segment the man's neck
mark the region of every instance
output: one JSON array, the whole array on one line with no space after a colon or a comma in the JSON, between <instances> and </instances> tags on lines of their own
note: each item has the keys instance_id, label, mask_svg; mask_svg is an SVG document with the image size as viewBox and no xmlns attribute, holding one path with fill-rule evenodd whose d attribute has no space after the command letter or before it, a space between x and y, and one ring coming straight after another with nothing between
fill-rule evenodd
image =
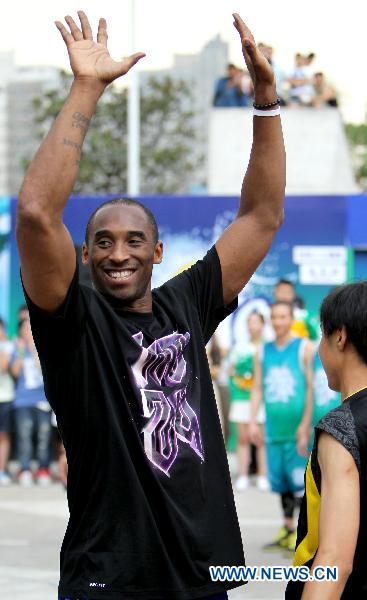
<instances>
[{"instance_id":1,"label":"man's neck","mask_svg":"<svg viewBox=\"0 0 367 600\"><path fill-rule=\"evenodd\" d=\"M353 352L347 356L341 369L341 374L340 378L341 384L341 390L342 402L359 391L367 387L367 365L358 357Z\"/></svg>"},{"instance_id":2,"label":"man's neck","mask_svg":"<svg viewBox=\"0 0 367 600\"><path fill-rule=\"evenodd\" d=\"M292 336L291 332L288 332L288 333L282 336L276 337L275 342L275 344L279 347L285 346L292 338Z\"/></svg>"},{"instance_id":3,"label":"man's neck","mask_svg":"<svg viewBox=\"0 0 367 600\"><path fill-rule=\"evenodd\" d=\"M113 309L122 312L129 312L146 314L152 312L153 306L151 290L149 289L145 295L141 298L134 300L131 302L125 302L120 299L106 294L101 293Z\"/></svg>"},{"instance_id":4,"label":"man's neck","mask_svg":"<svg viewBox=\"0 0 367 600\"><path fill-rule=\"evenodd\" d=\"M353 378L353 380L348 379L342 382L341 389L341 394L343 402L351 396L364 389L367 388L367 367L364 373L356 374Z\"/></svg>"}]
</instances>

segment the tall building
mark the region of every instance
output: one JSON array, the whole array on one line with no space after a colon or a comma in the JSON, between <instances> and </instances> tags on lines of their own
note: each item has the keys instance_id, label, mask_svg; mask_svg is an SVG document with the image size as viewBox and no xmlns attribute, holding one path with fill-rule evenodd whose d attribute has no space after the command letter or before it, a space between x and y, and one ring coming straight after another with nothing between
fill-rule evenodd
<instances>
[{"instance_id":1,"label":"tall building","mask_svg":"<svg viewBox=\"0 0 367 600\"><path fill-rule=\"evenodd\" d=\"M2 52L0 58L0 195L17 195L24 177L25 161L33 156L39 145L39 129L35 122L35 109L33 103L35 98L44 96L47 90L59 87L59 70L53 67L41 66L16 66L13 52ZM228 45L218 35L207 43L198 54L179 54L174 56L173 67L163 70L141 72L141 86L150 76L161 77L168 75L176 79L182 79L187 83L192 93L192 102L191 107L195 114L194 122L197 138L192 145L192 154L204 157L203 164L192 177L192 192L206 187L207 161L207 145L209 125L209 112L211 107L216 80L225 73L228 60Z\"/></svg>"},{"instance_id":2,"label":"tall building","mask_svg":"<svg viewBox=\"0 0 367 600\"><path fill-rule=\"evenodd\" d=\"M183 80L187 83L192 93L192 108L195 113L194 124L197 134L197 139L193 145L192 152L196 155L202 155L204 159L202 164L193 177L191 191L205 190L207 183L207 150L209 127L209 114L213 99L216 80L225 75L228 59L228 44L217 35L214 39L210 40L198 54L175 54L172 67L163 70L149 71L143 71L139 74L142 87L151 76L160 78L166 76Z\"/></svg>"},{"instance_id":3,"label":"tall building","mask_svg":"<svg viewBox=\"0 0 367 600\"><path fill-rule=\"evenodd\" d=\"M9 162L8 139L9 130L7 109L8 105L8 84L15 70L14 54L11 50L7 52L0 52L0 135L0 195L8 195L8 166Z\"/></svg>"},{"instance_id":4,"label":"tall building","mask_svg":"<svg viewBox=\"0 0 367 600\"><path fill-rule=\"evenodd\" d=\"M7 165L6 193L10 195L17 195L24 177L25 161L33 156L39 145L38 130L35 120L34 98L43 97L47 90L57 87L59 82L59 69L52 67L31 67L17 67L13 71L7 85L6 96L7 104L6 108L7 122L7 154L8 158Z\"/></svg>"},{"instance_id":5,"label":"tall building","mask_svg":"<svg viewBox=\"0 0 367 600\"><path fill-rule=\"evenodd\" d=\"M0 196L17 195L24 176L24 160L32 157L39 144L35 119L34 98L41 96L49 89L57 86L59 79L59 69L52 67L16 67L13 50L6 52L0 52Z\"/></svg>"}]
</instances>

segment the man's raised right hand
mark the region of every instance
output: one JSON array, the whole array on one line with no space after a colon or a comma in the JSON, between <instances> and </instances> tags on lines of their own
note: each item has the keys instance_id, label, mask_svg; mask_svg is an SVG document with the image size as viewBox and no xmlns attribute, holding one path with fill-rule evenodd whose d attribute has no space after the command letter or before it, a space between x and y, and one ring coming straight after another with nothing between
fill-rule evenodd
<instances>
[{"instance_id":1,"label":"man's raised right hand","mask_svg":"<svg viewBox=\"0 0 367 600\"><path fill-rule=\"evenodd\" d=\"M146 54L143 53L137 53L125 58L121 61L114 61L111 57L107 48L107 27L106 20L102 18L99 21L97 37L97 41L93 41L93 36L90 24L86 14L82 11L78 11L78 15L80 22L80 29L70 15L65 17L70 33L60 20L55 22L67 47L71 66L75 79L97 82L105 86L126 73Z\"/></svg>"}]
</instances>

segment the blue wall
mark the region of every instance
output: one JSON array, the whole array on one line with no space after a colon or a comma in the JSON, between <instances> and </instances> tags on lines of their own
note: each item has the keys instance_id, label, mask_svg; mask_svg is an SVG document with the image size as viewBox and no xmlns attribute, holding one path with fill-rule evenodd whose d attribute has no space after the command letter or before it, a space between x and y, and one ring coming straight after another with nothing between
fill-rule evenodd
<instances>
[{"instance_id":1,"label":"blue wall","mask_svg":"<svg viewBox=\"0 0 367 600\"><path fill-rule=\"evenodd\" d=\"M357 196L287 197L285 207L285 221L274 241L270 251L246 289L247 297L261 296L270 299L272 286L279 277L288 277L295 281L299 295L303 297L311 310L317 310L321 299L328 292L329 286L301 286L298 281L298 268L292 261L292 249L294 245L344 245L354 247L367 247L367 196ZM202 256L236 215L239 200L235 197L175 196L144 196L139 199L156 214L162 238L166 247L164 263L154 271L153 285L157 285ZM90 214L106 197L76 197L71 198L65 211L64 220L71 233L75 244L79 245L83 242L85 226ZM10 205L12 224L8 248L10 252L11 264L9 276L10 286L10 314L3 316L10 317L11 330L14 331L17 306L24 302L19 277L19 263L15 238L15 215L16 199L12 199ZM358 271L363 271L366 257L358 255Z\"/></svg>"}]
</instances>

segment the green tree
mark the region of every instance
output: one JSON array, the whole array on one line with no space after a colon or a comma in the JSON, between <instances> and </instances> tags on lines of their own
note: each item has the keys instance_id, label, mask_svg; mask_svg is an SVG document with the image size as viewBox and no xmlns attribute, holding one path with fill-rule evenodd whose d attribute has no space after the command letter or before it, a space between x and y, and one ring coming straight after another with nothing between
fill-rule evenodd
<instances>
[{"instance_id":1,"label":"green tree","mask_svg":"<svg viewBox=\"0 0 367 600\"><path fill-rule=\"evenodd\" d=\"M352 153L352 158L356 177L359 184L363 190L367 190L367 122L363 124L346 124L346 132Z\"/></svg>"},{"instance_id":2,"label":"green tree","mask_svg":"<svg viewBox=\"0 0 367 600\"><path fill-rule=\"evenodd\" d=\"M190 91L185 81L177 81L167 76L163 78L150 77L142 87L140 108L141 118L140 144L141 160L141 193L184 193L192 179L192 175L202 162L202 158L193 152L193 143L196 137ZM74 191L78 194L106 193L121 194L126 193L127 187L127 89L110 85L99 103L84 144L78 179ZM61 71L59 88L50 90L42 96L34 99L35 116L40 138L47 132L64 103L71 81L71 76Z\"/></svg>"}]
</instances>

